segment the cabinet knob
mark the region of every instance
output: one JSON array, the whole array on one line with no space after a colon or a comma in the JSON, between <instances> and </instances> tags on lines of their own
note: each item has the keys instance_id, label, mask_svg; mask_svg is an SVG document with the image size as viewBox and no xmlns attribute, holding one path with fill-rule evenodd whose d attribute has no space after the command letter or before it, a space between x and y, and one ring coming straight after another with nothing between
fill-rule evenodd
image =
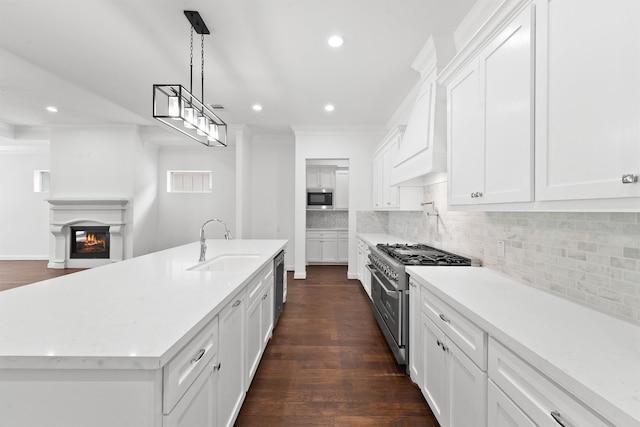
<instances>
[{"instance_id":1,"label":"cabinet knob","mask_svg":"<svg viewBox=\"0 0 640 427\"><path fill-rule=\"evenodd\" d=\"M470 197L471 195L471 198L475 198L475 196L476 198L475 193L471 193Z\"/></svg>"},{"instance_id":2,"label":"cabinet knob","mask_svg":"<svg viewBox=\"0 0 640 427\"><path fill-rule=\"evenodd\" d=\"M263 300L267 298L267 294L264 294L262 298Z\"/></svg>"},{"instance_id":3,"label":"cabinet knob","mask_svg":"<svg viewBox=\"0 0 640 427\"><path fill-rule=\"evenodd\" d=\"M622 175L622 183L625 184L630 184L638 182L638 175L630 174L626 174Z\"/></svg>"},{"instance_id":4,"label":"cabinet knob","mask_svg":"<svg viewBox=\"0 0 640 427\"><path fill-rule=\"evenodd\" d=\"M240 305L241 304L241 300L236 300L232 306L232 307L236 307Z\"/></svg>"},{"instance_id":5,"label":"cabinet knob","mask_svg":"<svg viewBox=\"0 0 640 427\"><path fill-rule=\"evenodd\" d=\"M216 363L218 364L214 365L214 371L219 371L221 368L221 363Z\"/></svg>"},{"instance_id":6,"label":"cabinet knob","mask_svg":"<svg viewBox=\"0 0 640 427\"><path fill-rule=\"evenodd\" d=\"M476 195L476 197L482 197L483 195L483 193L481 192L477 192Z\"/></svg>"}]
</instances>

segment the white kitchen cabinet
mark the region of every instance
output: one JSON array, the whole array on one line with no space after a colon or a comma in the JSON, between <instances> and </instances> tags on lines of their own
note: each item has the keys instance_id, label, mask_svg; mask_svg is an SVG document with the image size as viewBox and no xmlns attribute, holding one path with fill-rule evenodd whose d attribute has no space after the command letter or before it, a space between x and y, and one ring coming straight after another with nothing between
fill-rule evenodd
<instances>
[{"instance_id":1,"label":"white kitchen cabinet","mask_svg":"<svg viewBox=\"0 0 640 427\"><path fill-rule=\"evenodd\" d=\"M601 427L614 425L592 411L589 406L580 402L533 367L496 340L492 338L489 342L489 377L504 393L511 400L532 420L535 425L544 426L555 426L559 425ZM493 414L492 419L497 415Z\"/></svg>"},{"instance_id":2,"label":"white kitchen cabinet","mask_svg":"<svg viewBox=\"0 0 640 427\"><path fill-rule=\"evenodd\" d=\"M422 339L417 345L421 346L421 363L409 366L418 370L422 370L421 385L424 396L442 427L486 426L487 417L486 333L432 294L424 286L420 286L420 308L421 324L420 339L411 334L409 346L411 352L412 340Z\"/></svg>"},{"instance_id":3,"label":"white kitchen cabinet","mask_svg":"<svg viewBox=\"0 0 640 427\"><path fill-rule=\"evenodd\" d=\"M514 402L510 399L490 380L488 382L488 426L505 427L537 427L520 409Z\"/></svg>"},{"instance_id":4,"label":"white kitchen cabinet","mask_svg":"<svg viewBox=\"0 0 640 427\"><path fill-rule=\"evenodd\" d=\"M174 427L215 426L217 422L217 413L216 409L218 389L218 366L213 358L207 365L187 391L184 396L178 403L171 413L163 417L163 427Z\"/></svg>"},{"instance_id":5,"label":"white kitchen cabinet","mask_svg":"<svg viewBox=\"0 0 640 427\"><path fill-rule=\"evenodd\" d=\"M451 205L459 205L516 202L530 202L533 198L533 51L533 16L531 8L527 7L504 27L447 85L449 109L448 125L449 171L449 201Z\"/></svg>"},{"instance_id":6,"label":"white kitchen cabinet","mask_svg":"<svg viewBox=\"0 0 640 427\"><path fill-rule=\"evenodd\" d=\"M421 390L423 387L422 365L423 361L422 352L423 348L422 343L422 333L421 310L420 285L409 277L409 361L409 375L413 382L417 384Z\"/></svg>"},{"instance_id":7,"label":"white kitchen cabinet","mask_svg":"<svg viewBox=\"0 0 640 427\"><path fill-rule=\"evenodd\" d=\"M335 173L334 207L334 209L348 209L349 203L349 169L337 169Z\"/></svg>"},{"instance_id":8,"label":"white kitchen cabinet","mask_svg":"<svg viewBox=\"0 0 640 427\"><path fill-rule=\"evenodd\" d=\"M397 161L398 149L405 127L399 126L391 131L377 148L373 158L373 204L374 210L421 210L420 203L422 199L422 187L399 187L392 184L392 170Z\"/></svg>"},{"instance_id":9,"label":"white kitchen cabinet","mask_svg":"<svg viewBox=\"0 0 640 427\"><path fill-rule=\"evenodd\" d=\"M334 264L338 262L338 238L337 231L330 230L322 231L313 231L307 230L306 247L306 255L308 263L332 263Z\"/></svg>"},{"instance_id":10,"label":"white kitchen cabinet","mask_svg":"<svg viewBox=\"0 0 640 427\"><path fill-rule=\"evenodd\" d=\"M245 289L235 295L224 309L219 313L219 358L220 368L218 381L219 387L217 410L218 414L218 427L231 427L234 423L245 397L245 360L246 356L245 341L246 326L245 319L245 308L246 300Z\"/></svg>"},{"instance_id":11,"label":"white kitchen cabinet","mask_svg":"<svg viewBox=\"0 0 640 427\"><path fill-rule=\"evenodd\" d=\"M251 382L258 368L259 363L265 348L271 335L273 327L273 297L274 279L272 266L268 266L263 269L250 283L247 288L248 295L247 324L247 351L246 380L245 390L248 390Z\"/></svg>"},{"instance_id":12,"label":"white kitchen cabinet","mask_svg":"<svg viewBox=\"0 0 640 427\"><path fill-rule=\"evenodd\" d=\"M337 261L340 263L348 263L348 231L337 231Z\"/></svg>"},{"instance_id":13,"label":"white kitchen cabinet","mask_svg":"<svg viewBox=\"0 0 640 427\"><path fill-rule=\"evenodd\" d=\"M623 183L623 175L640 176L640 2L633 0L598 1L586 2L578 0L541 0L536 3L537 28L536 58L536 199L542 201L561 200L631 198L640 197L640 182Z\"/></svg>"},{"instance_id":14,"label":"white kitchen cabinet","mask_svg":"<svg viewBox=\"0 0 640 427\"><path fill-rule=\"evenodd\" d=\"M316 188L335 189L335 178L336 166L307 166L307 188Z\"/></svg>"},{"instance_id":15,"label":"white kitchen cabinet","mask_svg":"<svg viewBox=\"0 0 640 427\"><path fill-rule=\"evenodd\" d=\"M486 395L487 375L462 352L426 315L422 314L422 367L423 372L422 385L423 393L439 423L443 427L486 426Z\"/></svg>"}]
</instances>

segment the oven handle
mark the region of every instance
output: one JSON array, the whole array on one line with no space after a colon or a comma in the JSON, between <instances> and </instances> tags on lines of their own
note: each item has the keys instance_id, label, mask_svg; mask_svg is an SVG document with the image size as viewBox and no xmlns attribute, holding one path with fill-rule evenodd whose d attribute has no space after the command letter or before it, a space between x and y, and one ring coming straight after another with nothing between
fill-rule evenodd
<instances>
[{"instance_id":1,"label":"oven handle","mask_svg":"<svg viewBox=\"0 0 640 427\"><path fill-rule=\"evenodd\" d=\"M387 294L392 295L397 293L399 291L395 289L391 290L389 290L389 289L383 281L378 278L376 272L378 272L378 270L370 264L367 264L366 267L370 272L372 277L376 280Z\"/></svg>"}]
</instances>

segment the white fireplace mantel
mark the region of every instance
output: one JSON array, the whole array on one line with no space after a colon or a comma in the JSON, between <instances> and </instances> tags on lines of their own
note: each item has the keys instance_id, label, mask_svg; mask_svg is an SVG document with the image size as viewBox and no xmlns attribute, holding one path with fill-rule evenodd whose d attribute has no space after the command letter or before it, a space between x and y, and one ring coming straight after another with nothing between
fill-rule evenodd
<instances>
[{"instance_id":1,"label":"white fireplace mantel","mask_svg":"<svg viewBox=\"0 0 640 427\"><path fill-rule=\"evenodd\" d=\"M121 261L124 255L124 230L126 223L126 212L128 199L119 198L103 199L56 198L46 200L50 205L50 229L53 236L53 240L48 267L57 269L68 268L92 268L107 263ZM77 225L109 225L110 241L110 259L70 259L70 227Z\"/></svg>"}]
</instances>

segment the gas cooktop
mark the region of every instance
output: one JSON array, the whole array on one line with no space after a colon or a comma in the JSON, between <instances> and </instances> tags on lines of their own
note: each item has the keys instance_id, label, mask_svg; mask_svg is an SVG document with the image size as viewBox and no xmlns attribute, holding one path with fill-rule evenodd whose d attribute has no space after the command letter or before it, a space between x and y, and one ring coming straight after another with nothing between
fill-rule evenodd
<instances>
[{"instance_id":1,"label":"gas cooktop","mask_svg":"<svg viewBox=\"0 0 640 427\"><path fill-rule=\"evenodd\" d=\"M377 248L401 264L405 265L428 266L471 266L473 263L471 259L454 254L422 244L377 244Z\"/></svg>"}]
</instances>

